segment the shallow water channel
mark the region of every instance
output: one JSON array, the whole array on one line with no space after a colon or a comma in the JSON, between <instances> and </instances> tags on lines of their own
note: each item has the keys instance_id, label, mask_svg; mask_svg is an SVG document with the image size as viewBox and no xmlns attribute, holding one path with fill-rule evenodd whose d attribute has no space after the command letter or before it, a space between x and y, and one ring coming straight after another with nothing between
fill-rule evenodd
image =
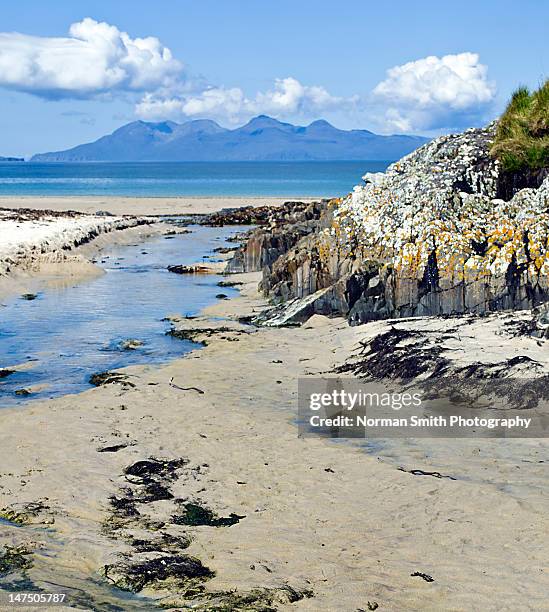
<instances>
[{"instance_id":1,"label":"shallow water channel","mask_svg":"<svg viewBox=\"0 0 549 612\"><path fill-rule=\"evenodd\" d=\"M227 238L248 228L215 228L190 226L192 233L155 237L136 245L114 246L103 251L96 263L106 271L102 275L68 286L50 286L30 301L18 296L0 304L0 370L18 367L14 372L0 379L0 407L82 391L90 387L89 378L95 373L136 364L162 363L183 355L194 347L192 343L165 335L171 324L163 318L170 314L193 315L216 300L216 294L235 295L235 289L221 288L216 284L223 278L217 275L179 275L168 272L167 265L189 264L216 259L214 248L228 245ZM123 342L129 339L137 340L143 344L131 350L124 349ZM30 395L20 395L24 389L31 390Z\"/></svg>"}]
</instances>

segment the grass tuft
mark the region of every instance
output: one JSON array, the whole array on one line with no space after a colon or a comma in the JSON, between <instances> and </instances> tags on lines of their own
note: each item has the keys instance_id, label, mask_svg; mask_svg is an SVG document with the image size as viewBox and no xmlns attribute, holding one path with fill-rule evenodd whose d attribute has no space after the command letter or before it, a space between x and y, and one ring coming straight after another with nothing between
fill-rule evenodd
<instances>
[{"instance_id":1,"label":"grass tuft","mask_svg":"<svg viewBox=\"0 0 549 612\"><path fill-rule=\"evenodd\" d=\"M531 92L525 87L521 87L516 90L498 124L496 135L490 153L500 161L504 170L510 172L515 172L528 169L533 170L538 170L549 166L549 79L537 91Z\"/></svg>"}]
</instances>

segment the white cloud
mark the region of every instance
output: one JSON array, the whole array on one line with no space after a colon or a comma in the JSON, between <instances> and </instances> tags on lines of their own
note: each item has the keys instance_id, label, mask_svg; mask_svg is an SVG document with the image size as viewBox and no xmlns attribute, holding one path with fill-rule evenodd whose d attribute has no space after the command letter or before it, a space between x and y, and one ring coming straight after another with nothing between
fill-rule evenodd
<instances>
[{"instance_id":1,"label":"white cloud","mask_svg":"<svg viewBox=\"0 0 549 612\"><path fill-rule=\"evenodd\" d=\"M136 112L139 117L146 120L160 120L171 119L175 120L187 117L222 117L235 122L240 116L246 100L241 89L237 88L228 89L224 88L211 87L201 92L184 96L174 96L151 93L147 93L136 106Z\"/></svg>"},{"instance_id":2,"label":"white cloud","mask_svg":"<svg viewBox=\"0 0 549 612\"><path fill-rule=\"evenodd\" d=\"M79 22L72 24L69 31L70 37L62 38L35 37L17 33L0 33L0 86L31 93L48 98L85 98L118 91L131 92L152 90L173 85L182 76L182 64L173 57L169 49L163 46L157 38L152 37L132 39L128 34L107 23L99 23L89 17Z\"/></svg>"},{"instance_id":3,"label":"white cloud","mask_svg":"<svg viewBox=\"0 0 549 612\"><path fill-rule=\"evenodd\" d=\"M488 80L487 67L479 62L478 54L466 52L442 57L431 56L391 68L387 72L387 78L376 86L373 92L374 99L382 100L388 107L385 114L387 125L399 131L408 131L416 129L432 129L448 127L458 127L484 115L495 96L495 85Z\"/></svg>"},{"instance_id":4,"label":"white cloud","mask_svg":"<svg viewBox=\"0 0 549 612\"><path fill-rule=\"evenodd\" d=\"M0 33L0 87L29 93L48 99L85 99L121 97L135 103L135 113L141 118L151 120L201 118L215 118L232 123L240 122L258 114L266 114L281 118L305 117L312 120L331 112L348 113L356 118L360 115L365 124L376 124L383 131L411 132L459 128L477 123L483 119L495 96L495 85L488 80L486 68L475 53L463 53L441 57L432 56L391 68L386 77L369 95L342 97L333 95L320 85L305 85L293 77L276 79L270 89L247 95L241 88L213 84L187 73L182 63L155 37L133 38L113 25L87 18L71 25L68 37L39 37L16 33Z\"/></svg>"},{"instance_id":5,"label":"white cloud","mask_svg":"<svg viewBox=\"0 0 549 612\"><path fill-rule=\"evenodd\" d=\"M333 97L324 87L304 85L294 78L289 77L282 79L276 79L272 90L257 93L254 97L248 98L240 88L211 87L195 94L171 97L146 94L136 107L137 114L144 119L157 120L163 118L179 119L183 117L216 117L235 122L245 119L257 114L268 114L277 117L291 115L303 115L344 108L355 103L358 98L347 98Z\"/></svg>"},{"instance_id":6,"label":"white cloud","mask_svg":"<svg viewBox=\"0 0 549 612\"><path fill-rule=\"evenodd\" d=\"M305 114L312 111L325 110L331 110L343 107L353 103L353 99L348 99L332 96L327 90L320 86L304 86L296 78L289 77L284 79L277 79L273 90L263 93L258 93L253 101L250 101L250 106L253 111L276 115L281 114Z\"/></svg>"},{"instance_id":7,"label":"white cloud","mask_svg":"<svg viewBox=\"0 0 549 612\"><path fill-rule=\"evenodd\" d=\"M156 37L133 38L113 25L88 18L70 25L69 37L57 38L30 36L18 33L0 33L0 87L26 92L49 99L71 98L82 99L116 95L141 94L141 99L135 109L137 115L145 119L213 117L235 122L248 118L255 114L264 113L276 116L316 113L352 104L354 99L344 99L330 95L322 86L305 86L292 77L276 80L272 89L248 98L239 87L212 86L197 78L189 78L183 71L183 66Z\"/></svg>"}]
</instances>

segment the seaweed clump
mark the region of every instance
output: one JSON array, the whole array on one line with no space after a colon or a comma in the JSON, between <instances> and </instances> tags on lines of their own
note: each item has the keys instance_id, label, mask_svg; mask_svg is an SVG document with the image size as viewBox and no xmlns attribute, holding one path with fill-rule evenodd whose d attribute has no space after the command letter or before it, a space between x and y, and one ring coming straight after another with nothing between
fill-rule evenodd
<instances>
[{"instance_id":1,"label":"seaweed clump","mask_svg":"<svg viewBox=\"0 0 549 612\"><path fill-rule=\"evenodd\" d=\"M286 584L272 588L257 588L244 592L207 590L207 583L217 574L199 559L185 553L192 540L192 529L174 534L168 531L169 525L194 527L203 526L214 528L233 526L245 517L232 513L227 516L219 516L210 509L198 503L175 499L171 489L172 483L181 476L180 469L188 464L188 460L182 458L168 459L151 457L131 463L123 471L123 476L127 484L108 500L112 512L105 523L105 533L112 538L122 538L131 548L130 552L120 553L118 561L102 566L102 576L117 588L134 593L157 591L163 597L158 602L161 608L175 608L192 609L201 612L276 612L281 604L292 603L314 595L310 589L298 590ZM153 522L144 514L148 503L168 499L175 505L174 514L168 523ZM135 528L140 530L136 536Z\"/></svg>"},{"instance_id":2,"label":"seaweed clump","mask_svg":"<svg viewBox=\"0 0 549 612\"><path fill-rule=\"evenodd\" d=\"M90 384L98 387L110 384L118 384L124 386L135 387L135 384L129 381L127 376L123 374L115 372L105 371L106 372L97 373L92 375L89 380Z\"/></svg>"},{"instance_id":3,"label":"seaweed clump","mask_svg":"<svg viewBox=\"0 0 549 612\"><path fill-rule=\"evenodd\" d=\"M133 484L139 485L141 489L135 500L141 503L150 503L156 501L173 499L173 495L170 490L168 484L176 478L175 471L187 464L185 459L166 460L151 458L152 459L139 461L127 467L124 471L127 480Z\"/></svg>"},{"instance_id":4,"label":"seaweed clump","mask_svg":"<svg viewBox=\"0 0 549 612\"><path fill-rule=\"evenodd\" d=\"M288 605L314 596L314 592L310 589L296 589L287 583L279 587L271 588L256 588L249 591L240 593L235 591L229 592L224 591L216 592L204 592L201 598L193 600L192 609L198 612L277 612L281 605ZM162 601L161 605L166 608L177 607L183 603L179 600L171 600L167 599Z\"/></svg>"},{"instance_id":5,"label":"seaweed clump","mask_svg":"<svg viewBox=\"0 0 549 612\"><path fill-rule=\"evenodd\" d=\"M29 557L32 553L23 546L11 547L13 546L5 546L5 550L4 553L0 554L0 579L14 572L22 572L32 567L32 561Z\"/></svg>"},{"instance_id":6,"label":"seaweed clump","mask_svg":"<svg viewBox=\"0 0 549 612\"><path fill-rule=\"evenodd\" d=\"M228 527L237 523L245 517L231 512L228 517L219 517L210 509L195 503L187 503L182 504L183 510L183 514L172 516L174 524L192 526Z\"/></svg>"},{"instance_id":7,"label":"seaweed clump","mask_svg":"<svg viewBox=\"0 0 549 612\"><path fill-rule=\"evenodd\" d=\"M113 564L104 566L104 576L119 588L127 591L138 592L148 586L158 589L167 586L168 581L179 588L183 588L185 593L194 592L204 580L214 576L214 572L202 564L200 560L188 555L181 554L177 555L166 555L159 557L131 563Z\"/></svg>"},{"instance_id":8,"label":"seaweed clump","mask_svg":"<svg viewBox=\"0 0 549 612\"><path fill-rule=\"evenodd\" d=\"M391 379L409 380L427 374L431 377L435 377L448 367L450 362L442 356L444 349L440 344L432 343L420 332L392 327L386 332L382 333L363 345L359 359L345 364L337 368L337 372L352 372L364 378L372 378L376 380Z\"/></svg>"},{"instance_id":9,"label":"seaweed clump","mask_svg":"<svg viewBox=\"0 0 549 612\"><path fill-rule=\"evenodd\" d=\"M241 333L240 331L226 326L220 326L222 327L204 328L182 329L171 328L165 334L181 340L187 340L207 347L208 342L204 337L209 338L218 334L231 333Z\"/></svg>"},{"instance_id":10,"label":"seaweed clump","mask_svg":"<svg viewBox=\"0 0 549 612\"><path fill-rule=\"evenodd\" d=\"M53 517L45 517L40 520L40 518L43 514L48 512L51 509L41 500L37 501L0 509L0 519L1 519L20 526L38 523L46 524L50 524L54 522Z\"/></svg>"}]
</instances>

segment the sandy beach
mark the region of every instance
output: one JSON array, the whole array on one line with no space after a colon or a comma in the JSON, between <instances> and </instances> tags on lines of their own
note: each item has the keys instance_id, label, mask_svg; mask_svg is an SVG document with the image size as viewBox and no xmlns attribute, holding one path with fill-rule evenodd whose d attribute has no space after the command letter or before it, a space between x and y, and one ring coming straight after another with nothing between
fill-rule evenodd
<instances>
[{"instance_id":1,"label":"sandy beach","mask_svg":"<svg viewBox=\"0 0 549 612\"><path fill-rule=\"evenodd\" d=\"M404 442L386 453L319 439L299 439L294 421L298 378L328 372L346 360L364 339L390 329L390 322L353 329L343 320L316 315L300 328L266 329L237 322L266 305L257 293L258 274L232 275L231 281L243 283L240 297L211 306L197 319L172 318L175 326L208 345L163 367L135 367L124 370L122 379L81 394L2 411L0 493L1 544L20 549L33 565L25 570L26 579L40 585L62 585L74 603L99 611L121 602L122 592L111 587L132 585L132 575L149 567L152 577L139 584L140 596L124 600L124 610L153 609L153 599L168 609L182 609L186 601L175 570L183 553L199 561L203 577L194 581L198 591L193 609L344 610L541 610L546 609L548 553L543 541L549 528L546 497L539 485L547 448L542 441L441 441L433 453ZM185 524L184 514L191 506L208 509L210 524ZM413 475L397 468L446 473L455 479ZM142 475L146 466L156 466L152 490ZM154 578L154 559L164 564L163 581ZM504 458L494 462L492 454L497 447ZM245 596L251 603L249 608L238 607Z\"/></svg>"},{"instance_id":2,"label":"sandy beach","mask_svg":"<svg viewBox=\"0 0 549 612\"><path fill-rule=\"evenodd\" d=\"M114 215L134 215L139 216L162 215L208 214L226 208L235 208L247 206L277 206L293 198L271 197L233 197L229 196L217 197L135 197L99 196L0 196L0 208L28 208L38 210L66 211L71 210L89 214L93 214L99 211L106 211ZM312 201L319 198L298 197L299 201Z\"/></svg>"}]
</instances>

